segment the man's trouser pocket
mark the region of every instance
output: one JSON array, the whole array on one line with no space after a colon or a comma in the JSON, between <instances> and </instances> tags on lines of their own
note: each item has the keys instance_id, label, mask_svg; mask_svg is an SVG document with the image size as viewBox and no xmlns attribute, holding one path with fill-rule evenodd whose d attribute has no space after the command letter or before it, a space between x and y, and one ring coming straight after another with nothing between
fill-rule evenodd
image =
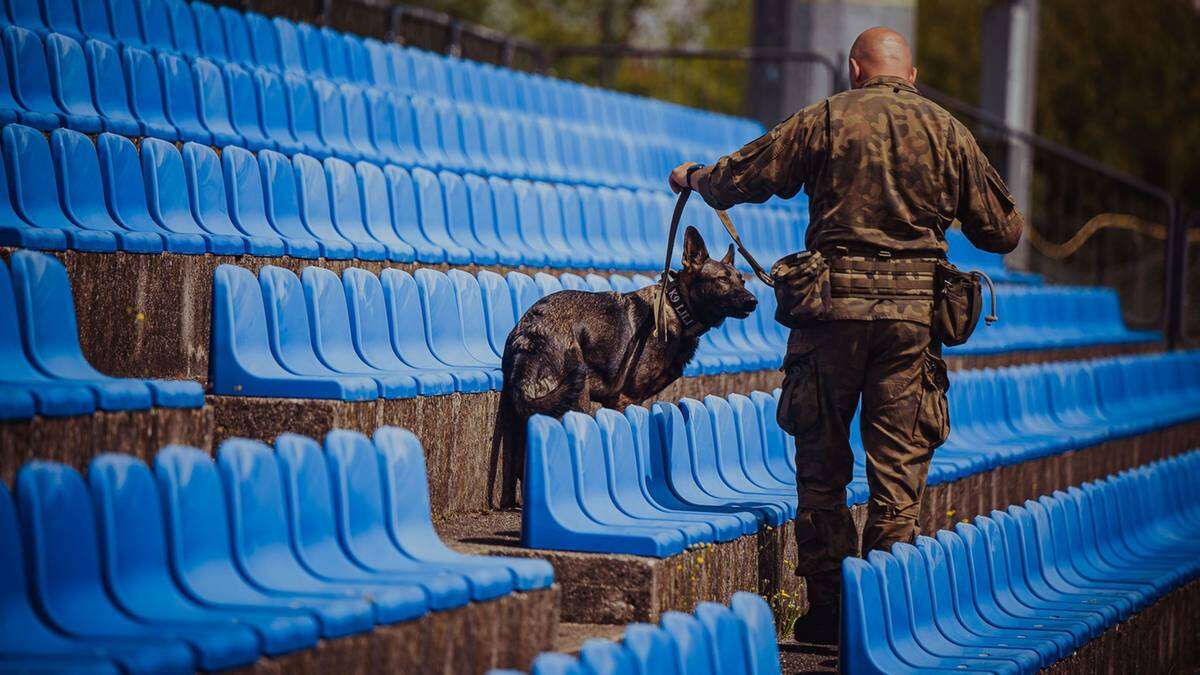
<instances>
[{"instance_id":1,"label":"man's trouser pocket","mask_svg":"<svg viewBox=\"0 0 1200 675\"><path fill-rule=\"evenodd\" d=\"M785 374L777 412L777 422L784 431L801 440L811 437L819 431L822 414L822 406L820 386L820 375L814 350L803 354L789 355L786 359L783 369Z\"/></svg>"},{"instance_id":2,"label":"man's trouser pocket","mask_svg":"<svg viewBox=\"0 0 1200 675\"><path fill-rule=\"evenodd\" d=\"M946 362L931 351L926 349L922 366L921 383L922 387L920 404L918 408L912 436L913 442L933 450L943 444L949 434L949 420L947 394L949 384Z\"/></svg>"}]
</instances>

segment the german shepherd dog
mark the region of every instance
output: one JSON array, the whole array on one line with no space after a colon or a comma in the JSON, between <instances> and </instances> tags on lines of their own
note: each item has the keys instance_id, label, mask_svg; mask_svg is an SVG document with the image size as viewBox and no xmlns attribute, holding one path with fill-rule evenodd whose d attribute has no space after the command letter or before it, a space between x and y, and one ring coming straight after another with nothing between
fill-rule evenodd
<instances>
[{"instance_id":1,"label":"german shepherd dog","mask_svg":"<svg viewBox=\"0 0 1200 675\"><path fill-rule=\"evenodd\" d=\"M558 417L571 410L588 412L594 404L619 410L655 396L677 379L696 352L701 334L722 324L727 317L746 318L757 306L757 298L746 290L744 276L733 266L734 246L719 261L710 257L701 234L693 227L686 228L681 270L669 281L663 324L655 336L655 307L662 290L659 283L628 293L563 290L542 298L525 313L507 339L502 360L503 383L492 453L492 481L496 478L496 467L502 451L504 457L500 507L516 505L518 481L523 479L527 419L536 413Z\"/></svg>"}]
</instances>

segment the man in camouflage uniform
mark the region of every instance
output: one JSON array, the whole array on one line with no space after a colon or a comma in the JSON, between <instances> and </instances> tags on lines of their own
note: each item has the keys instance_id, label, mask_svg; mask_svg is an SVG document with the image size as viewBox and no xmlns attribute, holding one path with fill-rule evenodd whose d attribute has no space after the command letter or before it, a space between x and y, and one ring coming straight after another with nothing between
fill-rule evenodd
<instances>
[{"instance_id":1,"label":"man in camouflage uniform","mask_svg":"<svg viewBox=\"0 0 1200 675\"><path fill-rule=\"evenodd\" d=\"M917 92L910 49L902 36L887 28L872 28L857 38L848 61L852 89L804 108L761 137L707 167L685 162L671 173L670 187L694 189L716 210L777 196L789 199L803 187L811 203L805 246L830 261L832 296L824 317L792 330L783 367L785 375L779 420L795 437L799 505L795 526L798 549L797 574L806 577L811 609L794 627L798 641L836 643L840 602L840 560L858 552L854 526L845 503L845 489L852 477L853 460L849 439L850 423L862 396L861 429L871 496L861 550L889 549L894 542L912 542L931 455L948 434L945 364L930 329L933 301L932 261L946 256L945 230L956 220L974 246L1003 254L1017 245L1024 222L1004 184L963 124Z\"/></svg>"}]
</instances>

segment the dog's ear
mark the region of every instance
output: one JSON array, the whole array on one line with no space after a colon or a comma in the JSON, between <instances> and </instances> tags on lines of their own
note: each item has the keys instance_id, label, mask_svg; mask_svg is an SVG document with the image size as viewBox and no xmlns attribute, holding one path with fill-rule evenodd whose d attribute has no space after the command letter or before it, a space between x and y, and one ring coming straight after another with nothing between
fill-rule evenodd
<instances>
[{"instance_id":1,"label":"dog's ear","mask_svg":"<svg viewBox=\"0 0 1200 675\"><path fill-rule=\"evenodd\" d=\"M684 266L699 266L709 259L709 255L704 241L698 230L693 226L688 226L685 231L683 255L682 258Z\"/></svg>"},{"instance_id":2,"label":"dog's ear","mask_svg":"<svg viewBox=\"0 0 1200 675\"><path fill-rule=\"evenodd\" d=\"M721 262L726 265L732 265L734 261L735 248L733 244L730 244L725 255L724 255L720 261Z\"/></svg>"}]
</instances>

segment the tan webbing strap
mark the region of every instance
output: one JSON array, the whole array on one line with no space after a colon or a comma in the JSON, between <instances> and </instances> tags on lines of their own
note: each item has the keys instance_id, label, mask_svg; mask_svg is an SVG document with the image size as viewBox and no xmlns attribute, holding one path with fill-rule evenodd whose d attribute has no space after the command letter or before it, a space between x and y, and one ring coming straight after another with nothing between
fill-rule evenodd
<instances>
[{"instance_id":1,"label":"tan webbing strap","mask_svg":"<svg viewBox=\"0 0 1200 675\"><path fill-rule=\"evenodd\" d=\"M769 287L774 287L774 278L764 270L743 244L737 231L726 211L722 210L715 210L718 216L735 245L737 249L750 265L757 277Z\"/></svg>"}]
</instances>

